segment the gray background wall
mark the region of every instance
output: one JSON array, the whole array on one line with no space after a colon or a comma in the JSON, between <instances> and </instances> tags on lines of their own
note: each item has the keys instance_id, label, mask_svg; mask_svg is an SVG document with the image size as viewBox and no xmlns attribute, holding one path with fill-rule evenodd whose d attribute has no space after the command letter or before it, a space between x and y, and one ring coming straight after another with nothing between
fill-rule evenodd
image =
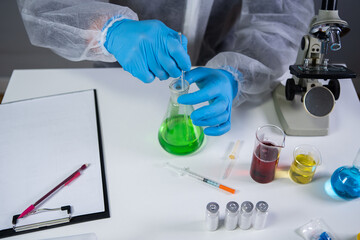
<instances>
[{"instance_id":1,"label":"gray background wall","mask_svg":"<svg viewBox=\"0 0 360 240\"><path fill-rule=\"evenodd\" d=\"M72 62L62 58L55 54L50 50L33 46L30 43L23 24L17 5L16 0L0 0L0 93L4 91L13 70L16 69L28 69L51 68L75 68L92 67L92 63L87 61L81 62Z\"/></svg>"},{"instance_id":2,"label":"gray background wall","mask_svg":"<svg viewBox=\"0 0 360 240\"><path fill-rule=\"evenodd\" d=\"M51 68L75 68L92 67L92 63L87 61L81 62L72 62L62 58L47 49L32 46L29 41L22 22L15 0L1 0L0 3L0 95L5 89L9 78L14 69L28 69ZM329 54L330 62L346 63L348 67L360 75L360 48L357 44L360 38L360 0L341 0L338 4L339 14L342 19L346 20L350 24L351 32L342 39L343 47L340 51ZM354 82L357 88L360 89L360 78L358 77ZM321 4L321 0L315 0L316 12Z\"/></svg>"}]
</instances>

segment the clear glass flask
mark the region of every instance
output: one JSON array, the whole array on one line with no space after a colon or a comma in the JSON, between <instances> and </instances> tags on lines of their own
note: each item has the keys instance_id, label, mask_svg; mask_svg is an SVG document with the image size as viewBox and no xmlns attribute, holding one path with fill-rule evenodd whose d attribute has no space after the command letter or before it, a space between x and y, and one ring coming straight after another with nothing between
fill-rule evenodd
<instances>
[{"instance_id":1,"label":"clear glass flask","mask_svg":"<svg viewBox=\"0 0 360 240\"><path fill-rule=\"evenodd\" d=\"M194 109L192 105L185 105L177 103L177 98L182 95L188 93L189 89L189 83L185 80L183 81L179 78L171 82L169 86L170 92L170 99L165 117L159 129L158 136L159 141L164 150L172 154L179 155L186 155L194 152L200 148L204 140L204 135L202 127L197 126L193 124L190 115Z\"/></svg>"}]
</instances>

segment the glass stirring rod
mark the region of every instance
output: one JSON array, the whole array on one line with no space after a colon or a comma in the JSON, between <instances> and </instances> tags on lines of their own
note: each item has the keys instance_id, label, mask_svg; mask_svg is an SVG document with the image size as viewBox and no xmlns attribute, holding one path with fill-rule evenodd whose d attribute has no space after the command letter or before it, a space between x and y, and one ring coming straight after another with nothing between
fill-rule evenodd
<instances>
[{"instance_id":1,"label":"glass stirring rod","mask_svg":"<svg viewBox=\"0 0 360 240\"><path fill-rule=\"evenodd\" d=\"M184 85L184 72L185 71L181 70L181 78L180 76L181 82L181 86L183 90L185 86ZM178 34L180 38L180 43L182 47L182 33L180 32L178 32Z\"/></svg>"}]
</instances>

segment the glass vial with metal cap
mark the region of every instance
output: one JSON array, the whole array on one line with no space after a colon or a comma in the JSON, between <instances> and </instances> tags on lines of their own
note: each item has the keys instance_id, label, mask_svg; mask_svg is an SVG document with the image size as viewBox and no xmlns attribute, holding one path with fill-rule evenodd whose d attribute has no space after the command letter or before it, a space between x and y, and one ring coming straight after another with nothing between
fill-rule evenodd
<instances>
[{"instance_id":1,"label":"glass vial with metal cap","mask_svg":"<svg viewBox=\"0 0 360 240\"><path fill-rule=\"evenodd\" d=\"M252 202L248 201L244 201L241 205L239 220L239 226L241 229L246 230L250 228L251 226L252 221L252 217L254 206Z\"/></svg>"},{"instance_id":2,"label":"glass vial with metal cap","mask_svg":"<svg viewBox=\"0 0 360 240\"><path fill-rule=\"evenodd\" d=\"M215 202L211 202L207 204L206 209L206 228L210 231L216 231L219 225L219 205Z\"/></svg>"},{"instance_id":3,"label":"glass vial with metal cap","mask_svg":"<svg viewBox=\"0 0 360 240\"><path fill-rule=\"evenodd\" d=\"M264 201L259 201L256 205L253 227L258 230L265 228L267 218L268 214L268 204Z\"/></svg>"},{"instance_id":4,"label":"glass vial with metal cap","mask_svg":"<svg viewBox=\"0 0 360 240\"><path fill-rule=\"evenodd\" d=\"M225 228L228 230L233 230L237 227L238 221L239 208L239 204L237 202L231 201L227 203L225 213L225 221L224 219Z\"/></svg>"}]
</instances>

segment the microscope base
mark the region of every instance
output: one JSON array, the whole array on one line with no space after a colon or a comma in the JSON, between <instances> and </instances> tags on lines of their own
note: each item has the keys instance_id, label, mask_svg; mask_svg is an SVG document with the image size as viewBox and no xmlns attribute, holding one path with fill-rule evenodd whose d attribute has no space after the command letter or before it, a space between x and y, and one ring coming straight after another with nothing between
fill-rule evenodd
<instances>
[{"instance_id":1,"label":"microscope base","mask_svg":"<svg viewBox=\"0 0 360 240\"><path fill-rule=\"evenodd\" d=\"M301 96L296 94L293 101L286 100L285 93L285 87L281 84L279 84L272 94L276 111L280 122L284 130L287 135L300 136L323 136L328 134L329 122L329 116L318 118L314 117L307 113L301 101Z\"/></svg>"}]
</instances>

